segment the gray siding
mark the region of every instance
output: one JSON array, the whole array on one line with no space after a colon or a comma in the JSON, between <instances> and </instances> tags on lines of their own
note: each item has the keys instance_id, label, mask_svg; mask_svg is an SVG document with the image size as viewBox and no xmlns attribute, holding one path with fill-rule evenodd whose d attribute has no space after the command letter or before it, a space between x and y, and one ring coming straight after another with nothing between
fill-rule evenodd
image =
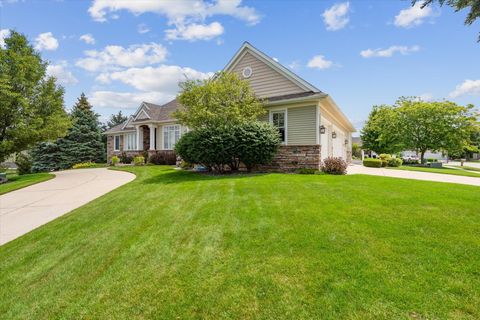
<instances>
[{"instance_id":1,"label":"gray siding","mask_svg":"<svg viewBox=\"0 0 480 320\"><path fill-rule=\"evenodd\" d=\"M269 122L269 112L267 111L266 113L258 117L259 122L260 121Z\"/></svg>"},{"instance_id":2,"label":"gray siding","mask_svg":"<svg viewBox=\"0 0 480 320\"><path fill-rule=\"evenodd\" d=\"M301 93L305 91L294 83L266 64L255 57L251 53L247 52L234 67L232 71L238 73L242 78L242 72L244 68L248 66L252 68L253 74L248 80L257 96L264 98L296 93Z\"/></svg>"},{"instance_id":3,"label":"gray siding","mask_svg":"<svg viewBox=\"0 0 480 320\"><path fill-rule=\"evenodd\" d=\"M304 106L306 107L289 108L287 116L287 145L305 145L316 144L316 131L317 133L316 126L317 126L316 119L316 106Z\"/></svg>"}]
</instances>

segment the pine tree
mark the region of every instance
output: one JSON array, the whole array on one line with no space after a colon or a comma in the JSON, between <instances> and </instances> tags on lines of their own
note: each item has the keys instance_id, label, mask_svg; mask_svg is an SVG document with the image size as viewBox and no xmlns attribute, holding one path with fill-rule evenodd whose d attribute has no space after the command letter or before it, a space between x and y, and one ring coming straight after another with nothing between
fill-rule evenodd
<instances>
[{"instance_id":1,"label":"pine tree","mask_svg":"<svg viewBox=\"0 0 480 320\"><path fill-rule=\"evenodd\" d=\"M98 119L99 115L94 112L84 93L83 92L70 113L72 125L65 137L58 140L58 144L60 149L60 168L69 168L74 164L87 161L98 162L106 162L105 145L102 139L101 127Z\"/></svg>"},{"instance_id":2,"label":"pine tree","mask_svg":"<svg viewBox=\"0 0 480 320\"><path fill-rule=\"evenodd\" d=\"M108 119L107 125L108 129L109 129L117 125L124 123L128 118L122 114L122 111L120 111L116 114L113 114L111 115L109 121Z\"/></svg>"}]
</instances>

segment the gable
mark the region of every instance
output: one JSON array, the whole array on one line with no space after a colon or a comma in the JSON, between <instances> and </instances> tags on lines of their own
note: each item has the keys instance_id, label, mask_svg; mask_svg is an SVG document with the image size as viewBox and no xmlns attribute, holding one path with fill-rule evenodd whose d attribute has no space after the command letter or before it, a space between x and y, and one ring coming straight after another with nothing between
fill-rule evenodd
<instances>
[{"instance_id":1,"label":"gable","mask_svg":"<svg viewBox=\"0 0 480 320\"><path fill-rule=\"evenodd\" d=\"M133 117L133 121L136 121L147 120L151 118L147 110L149 111L150 109L147 104L143 102L134 114Z\"/></svg>"},{"instance_id":2,"label":"gable","mask_svg":"<svg viewBox=\"0 0 480 320\"><path fill-rule=\"evenodd\" d=\"M237 63L233 66L232 71L238 74L241 78L249 81L252 88L257 95L262 98L286 95L305 92L307 91L301 87L256 57L248 51L246 51L239 59ZM244 78L242 74L243 70L247 67L251 67L252 73L249 78Z\"/></svg>"}]
</instances>

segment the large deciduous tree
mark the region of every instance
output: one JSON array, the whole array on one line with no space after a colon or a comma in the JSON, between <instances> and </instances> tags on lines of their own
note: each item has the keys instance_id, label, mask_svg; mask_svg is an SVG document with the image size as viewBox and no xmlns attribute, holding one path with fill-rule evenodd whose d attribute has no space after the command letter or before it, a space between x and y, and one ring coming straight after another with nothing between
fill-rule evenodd
<instances>
[{"instance_id":1,"label":"large deciduous tree","mask_svg":"<svg viewBox=\"0 0 480 320\"><path fill-rule=\"evenodd\" d=\"M417 151L420 155L422 163L426 151L445 151L462 149L471 143L471 136L477 125L477 118L472 105L466 106L461 106L449 101L433 102L427 102L416 99L409 99L401 98L396 105L396 109L398 114L399 132L403 145L408 149Z\"/></svg>"},{"instance_id":2,"label":"large deciduous tree","mask_svg":"<svg viewBox=\"0 0 480 320\"><path fill-rule=\"evenodd\" d=\"M362 148L368 150L372 150L379 154L384 153L395 153L401 151L403 147L399 134L397 113L394 107L386 105L381 105L379 106L374 106L361 132Z\"/></svg>"},{"instance_id":3,"label":"large deciduous tree","mask_svg":"<svg viewBox=\"0 0 480 320\"><path fill-rule=\"evenodd\" d=\"M178 100L185 109L174 112L174 116L182 123L192 129L210 127L226 126L233 125L247 121L253 121L257 120L259 116L265 113L262 103L255 95L248 82L239 78L235 73L220 72L214 78L203 80L190 80L180 83L181 91Z\"/></svg>"},{"instance_id":4,"label":"large deciduous tree","mask_svg":"<svg viewBox=\"0 0 480 320\"><path fill-rule=\"evenodd\" d=\"M57 85L54 78L46 76L46 68L47 64L28 42L25 36L12 30L9 36L4 39L5 45L0 50L0 161L2 161L10 154L22 151L41 141L54 140L65 134L70 124L64 105L63 99L64 91L62 87Z\"/></svg>"}]
</instances>

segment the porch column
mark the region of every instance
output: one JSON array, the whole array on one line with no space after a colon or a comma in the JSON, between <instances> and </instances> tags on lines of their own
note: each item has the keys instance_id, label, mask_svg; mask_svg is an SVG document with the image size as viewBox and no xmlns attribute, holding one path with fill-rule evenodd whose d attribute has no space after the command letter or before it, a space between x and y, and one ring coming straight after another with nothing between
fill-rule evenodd
<instances>
[{"instance_id":1,"label":"porch column","mask_svg":"<svg viewBox=\"0 0 480 320\"><path fill-rule=\"evenodd\" d=\"M156 137L155 133L156 125L150 124L147 126L149 127L150 137L150 143L149 150L155 150L156 141Z\"/></svg>"},{"instance_id":2,"label":"porch column","mask_svg":"<svg viewBox=\"0 0 480 320\"><path fill-rule=\"evenodd\" d=\"M136 127L135 125L136 131L136 135L137 141L136 150L142 150L143 148L143 130L141 130L141 126L137 125Z\"/></svg>"}]
</instances>

